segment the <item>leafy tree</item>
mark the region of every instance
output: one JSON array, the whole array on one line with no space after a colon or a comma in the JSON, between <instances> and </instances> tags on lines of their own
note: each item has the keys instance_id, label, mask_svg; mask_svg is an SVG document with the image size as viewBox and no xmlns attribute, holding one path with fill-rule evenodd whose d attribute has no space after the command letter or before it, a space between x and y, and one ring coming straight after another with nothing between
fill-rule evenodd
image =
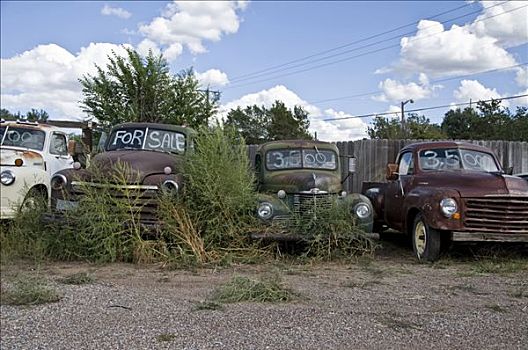
<instances>
[{"instance_id":1,"label":"leafy tree","mask_svg":"<svg viewBox=\"0 0 528 350\"><path fill-rule=\"evenodd\" d=\"M207 123L208 119L214 114L217 108L218 98L209 99L209 94L198 90L198 82L192 70L185 70L175 76L170 74L168 64L162 55L157 56L150 52L145 58L132 49L126 48L126 57L119 56L114 51L105 69L97 66L97 74L83 76L80 80L84 97L81 103L83 111L97 118L103 126L110 126L124 122L158 122L185 125L196 127Z\"/></svg>"},{"instance_id":2,"label":"leafy tree","mask_svg":"<svg viewBox=\"0 0 528 350\"><path fill-rule=\"evenodd\" d=\"M495 139L517 141L528 141L528 115L526 107L518 107L516 112L513 116L509 109L502 107L500 100L494 100L490 102L479 102L476 109L468 107L463 110L458 109L448 111L442 123L442 128L449 138L456 139L490 140Z\"/></svg>"},{"instance_id":3,"label":"leafy tree","mask_svg":"<svg viewBox=\"0 0 528 350\"><path fill-rule=\"evenodd\" d=\"M380 116L374 117L373 126L368 128L368 134L371 139L434 139L432 140L445 138L446 136L442 131L439 125L431 124L429 119L424 116L420 116L416 114L412 114L407 118L406 125L406 131L404 134L399 120L394 118L389 120Z\"/></svg>"},{"instance_id":4,"label":"leafy tree","mask_svg":"<svg viewBox=\"0 0 528 350\"><path fill-rule=\"evenodd\" d=\"M0 119L7 120L16 120L17 118L16 116L12 114L9 110L3 108L1 109L0 110Z\"/></svg>"},{"instance_id":5,"label":"leafy tree","mask_svg":"<svg viewBox=\"0 0 528 350\"><path fill-rule=\"evenodd\" d=\"M372 127L368 126L368 134L371 139L403 139L403 133L401 125L399 120L393 118L389 119L381 116L376 116L372 123Z\"/></svg>"},{"instance_id":6,"label":"leafy tree","mask_svg":"<svg viewBox=\"0 0 528 350\"><path fill-rule=\"evenodd\" d=\"M296 139L311 139L312 137L308 131L309 123L308 114L301 106L296 106L291 110L287 108L283 102L276 100L271 108L255 105L246 107L244 110L239 107L228 112L225 123L226 126L230 126L237 130L239 135L243 136L247 144L257 144L273 140Z\"/></svg>"},{"instance_id":7,"label":"leafy tree","mask_svg":"<svg viewBox=\"0 0 528 350\"><path fill-rule=\"evenodd\" d=\"M269 114L265 107L252 106L248 106L244 109L238 107L229 111L226 118L225 125L233 127L245 140L246 144L259 144L269 140L268 132L269 118Z\"/></svg>"},{"instance_id":8,"label":"leafy tree","mask_svg":"<svg viewBox=\"0 0 528 350\"><path fill-rule=\"evenodd\" d=\"M49 115L45 110L41 109L39 110L32 108L26 115L26 119L29 121L45 122L49 119Z\"/></svg>"},{"instance_id":9,"label":"leafy tree","mask_svg":"<svg viewBox=\"0 0 528 350\"><path fill-rule=\"evenodd\" d=\"M308 131L309 123L308 114L301 106L294 106L293 112L288 109L283 102L276 101L269 111L271 118L268 130L268 137L272 140L297 139L312 139L312 137Z\"/></svg>"}]
</instances>

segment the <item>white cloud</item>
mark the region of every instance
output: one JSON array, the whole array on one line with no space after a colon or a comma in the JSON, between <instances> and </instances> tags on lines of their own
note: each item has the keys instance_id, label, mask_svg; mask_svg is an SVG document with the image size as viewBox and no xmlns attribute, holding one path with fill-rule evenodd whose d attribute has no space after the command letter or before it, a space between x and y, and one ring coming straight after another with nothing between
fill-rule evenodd
<instances>
[{"instance_id":1,"label":"white cloud","mask_svg":"<svg viewBox=\"0 0 528 350\"><path fill-rule=\"evenodd\" d=\"M272 88L255 93L246 95L237 100L229 102L221 107L219 115L223 120L229 111L238 107L244 108L253 105L264 106L268 108L272 106L275 101L280 100L290 109L297 105L303 107L303 109L309 113L310 125L309 131L313 134L317 132L318 139L325 141L345 141L359 139L367 137L367 125L362 119L358 118L348 119L336 121L324 121L324 119L349 117L352 117L345 112L329 109L322 111L317 107L308 103L283 85L279 85Z\"/></svg>"},{"instance_id":2,"label":"white cloud","mask_svg":"<svg viewBox=\"0 0 528 350\"><path fill-rule=\"evenodd\" d=\"M224 1L175 1L168 5L160 17L154 18L150 23L139 26L139 31L149 40L164 48L164 53L171 58L176 58L175 53L183 46L187 47L193 54L203 53L207 51L202 41L220 41L223 35L237 33L240 23L239 12L246 8L246 2Z\"/></svg>"},{"instance_id":3,"label":"white cloud","mask_svg":"<svg viewBox=\"0 0 528 350\"><path fill-rule=\"evenodd\" d=\"M486 87L479 82L475 80L462 80L459 87L453 92L453 95L457 101L461 103L466 102L472 101L476 103L477 101L482 100L499 99L503 96L495 89L491 89ZM508 107L509 103L508 99L501 102L503 106Z\"/></svg>"},{"instance_id":4,"label":"white cloud","mask_svg":"<svg viewBox=\"0 0 528 350\"><path fill-rule=\"evenodd\" d=\"M219 86L224 86L228 84L229 80L227 74L217 69L210 69L203 73L195 73L196 77L202 86L212 86L210 85Z\"/></svg>"},{"instance_id":5,"label":"white cloud","mask_svg":"<svg viewBox=\"0 0 528 350\"><path fill-rule=\"evenodd\" d=\"M81 98L81 86L78 80L85 74L92 74L96 72L95 64L104 67L107 62L107 57L113 51L120 55L124 55L125 51L124 46L105 43L92 43L85 47L81 48L80 53L74 54L56 44L40 45L33 49L8 59L1 59L0 79L1 83L1 106L11 111L20 111L24 113L31 108L44 109L50 114L51 119L77 119L86 117L79 108L78 102Z\"/></svg>"},{"instance_id":6,"label":"white cloud","mask_svg":"<svg viewBox=\"0 0 528 350\"><path fill-rule=\"evenodd\" d=\"M513 100L515 101L515 105L524 106L528 107L528 93L528 88L520 92L515 95L527 95L521 98Z\"/></svg>"},{"instance_id":7,"label":"white cloud","mask_svg":"<svg viewBox=\"0 0 528 350\"><path fill-rule=\"evenodd\" d=\"M450 30L445 30L442 24L434 21L423 20L418 23L418 31L414 37L405 37L401 39L400 62L396 65L397 69L408 72L420 71L433 76L444 76L469 74L487 70L511 66L516 64L514 57L497 44L497 39L488 36L480 37L471 31L470 27L453 25Z\"/></svg>"},{"instance_id":8,"label":"white cloud","mask_svg":"<svg viewBox=\"0 0 528 350\"><path fill-rule=\"evenodd\" d=\"M147 56L148 55L150 51L155 55L159 55L161 52L157 44L154 42L148 39L144 39L137 45L136 49L139 54L143 56Z\"/></svg>"},{"instance_id":9,"label":"white cloud","mask_svg":"<svg viewBox=\"0 0 528 350\"><path fill-rule=\"evenodd\" d=\"M112 7L106 4L105 4L101 11L102 16L103 15L110 16L116 16L120 18L127 19L131 17L132 15L130 12L122 8L116 7Z\"/></svg>"},{"instance_id":10,"label":"white cloud","mask_svg":"<svg viewBox=\"0 0 528 350\"><path fill-rule=\"evenodd\" d=\"M518 85L524 87L524 86L528 86L528 67L524 66L526 67L520 67L517 69L516 76L516 81Z\"/></svg>"},{"instance_id":11,"label":"white cloud","mask_svg":"<svg viewBox=\"0 0 528 350\"><path fill-rule=\"evenodd\" d=\"M382 94L373 97L374 100L385 102L390 101L396 102L408 99L419 100L430 97L437 89L442 87L439 85L429 85L429 80L426 74L422 73L419 76L419 84L412 82L405 84L392 79L387 79L379 83L378 87L382 90Z\"/></svg>"},{"instance_id":12,"label":"white cloud","mask_svg":"<svg viewBox=\"0 0 528 350\"><path fill-rule=\"evenodd\" d=\"M482 14L476 18L475 22L469 27L476 32L479 37L492 37L497 39L499 45L506 47L513 47L528 42L528 8L525 7L528 3L527 1L486 1L484 4L485 8Z\"/></svg>"}]
</instances>

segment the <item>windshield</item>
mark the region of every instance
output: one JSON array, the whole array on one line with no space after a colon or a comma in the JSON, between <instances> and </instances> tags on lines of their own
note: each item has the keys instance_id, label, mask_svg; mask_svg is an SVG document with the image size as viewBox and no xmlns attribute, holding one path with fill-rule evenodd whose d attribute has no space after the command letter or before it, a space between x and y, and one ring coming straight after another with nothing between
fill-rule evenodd
<instances>
[{"instance_id":1,"label":"windshield","mask_svg":"<svg viewBox=\"0 0 528 350\"><path fill-rule=\"evenodd\" d=\"M11 146L31 149L35 150L42 151L44 147L45 137L45 132L35 129L20 127L13 127L9 126L0 128L1 146Z\"/></svg>"},{"instance_id":2,"label":"windshield","mask_svg":"<svg viewBox=\"0 0 528 350\"><path fill-rule=\"evenodd\" d=\"M446 170L463 169L487 172L496 172L500 170L492 155L488 153L473 150L461 149L433 149L429 150L421 150L419 153L420 166L422 170Z\"/></svg>"},{"instance_id":3,"label":"windshield","mask_svg":"<svg viewBox=\"0 0 528 350\"><path fill-rule=\"evenodd\" d=\"M268 170L299 169L299 168L320 169L333 170L337 169L336 152L329 150L307 149L288 149L286 150L274 150L266 152L266 166Z\"/></svg>"},{"instance_id":4,"label":"windshield","mask_svg":"<svg viewBox=\"0 0 528 350\"><path fill-rule=\"evenodd\" d=\"M174 131L150 128L126 128L114 130L110 136L106 150L109 151L123 149L141 149L168 152L183 153L185 152L186 144L185 134Z\"/></svg>"}]
</instances>

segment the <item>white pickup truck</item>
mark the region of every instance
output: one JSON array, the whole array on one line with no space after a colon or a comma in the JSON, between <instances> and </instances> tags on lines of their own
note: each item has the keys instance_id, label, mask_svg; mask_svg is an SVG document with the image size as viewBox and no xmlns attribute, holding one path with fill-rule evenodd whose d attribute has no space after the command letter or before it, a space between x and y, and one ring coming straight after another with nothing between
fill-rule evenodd
<instances>
[{"instance_id":1,"label":"white pickup truck","mask_svg":"<svg viewBox=\"0 0 528 350\"><path fill-rule=\"evenodd\" d=\"M60 170L73 167L73 158L68 152L68 146L67 135L59 129L49 125L36 123L15 121L0 121L0 219L12 219L20 208L32 208L38 199L50 200L50 180L53 174Z\"/></svg>"}]
</instances>

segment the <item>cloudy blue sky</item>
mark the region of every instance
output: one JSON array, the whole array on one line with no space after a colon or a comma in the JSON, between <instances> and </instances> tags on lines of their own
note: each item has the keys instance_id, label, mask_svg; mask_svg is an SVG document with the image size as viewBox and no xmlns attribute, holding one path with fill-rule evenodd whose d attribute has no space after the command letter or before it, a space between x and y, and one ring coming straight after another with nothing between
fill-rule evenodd
<instances>
[{"instance_id":1,"label":"cloudy blue sky","mask_svg":"<svg viewBox=\"0 0 528 350\"><path fill-rule=\"evenodd\" d=\"M82 119L88 117L80 111L81 90L77 79L83 75L93 73L95 64L104 65L108 54L113 50L119 54L127 44L145 54L149 49L163 53L168 60L173 73L193 66L202 86L221 91L220 117L231 108L255 104L270 106L275 100L283 100L288 106L301 105L310 113L311 129L320 139L336 141L365 137L370 117L326 121L330 119L389 112L388 118L396 118L402 101L413 99L415 104L406 104L406 110L448 105L478 100L528 94L528 1L493 1L479 2L457 1L350 1L292 2L236 1L231 2L105 1L83 2L1 1L1 107L24 113L31 108L46 109L54 119ZM422 112L438 124L449 107ZM528 97L502 101L509 108L528 104Z\"/></svg>"}]
</instances>

